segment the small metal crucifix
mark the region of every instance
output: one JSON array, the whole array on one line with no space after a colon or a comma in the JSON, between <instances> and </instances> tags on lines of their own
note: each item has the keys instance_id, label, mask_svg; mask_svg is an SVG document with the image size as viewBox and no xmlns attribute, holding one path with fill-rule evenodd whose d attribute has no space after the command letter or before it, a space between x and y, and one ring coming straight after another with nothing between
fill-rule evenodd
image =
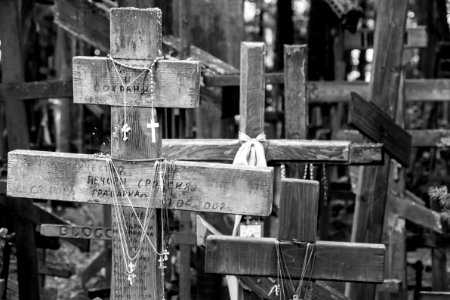
<instances>
[{"instance_id":1,"label":"small metal crucifix","mask_svg":"<svg viewBox=\"0 0 450 300\"><path fill-rule=\"evenodd\" d=\"M123 141L127 141L128 139L128 135L127 137L128 132L132 131L131 130L131 128L126 122L121 129L121 131L123 135Z\"/></svg>"},{"instance_id":2,"label":"small metal crucifix","mask_svg":"<svg viewBox=\"0 0 450 300\"><path fill-rule=\"evenodd\" d=\"M152 143L156 143L156 128L160 127L159 126L159 123L156 123L153 118L152 118L150 123L147 124L147 128L151 128L152 132Z\"/></svg>"}]
</instances>

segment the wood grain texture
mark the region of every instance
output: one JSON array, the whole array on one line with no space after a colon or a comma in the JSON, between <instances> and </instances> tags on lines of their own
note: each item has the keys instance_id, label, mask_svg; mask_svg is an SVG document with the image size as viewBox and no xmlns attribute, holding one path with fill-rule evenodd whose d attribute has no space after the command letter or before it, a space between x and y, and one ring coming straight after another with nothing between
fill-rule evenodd
<instances>
[{"instance_id":1,"label":"wood grain texture","mask_svg":"<svg viewBox=\"0 0 450 300\"><path fill-rule=\"evenodd\" d=\"M240 117L239 130L252 138L264 132L264 120L265 98L264 65L264 61L265 47L264 43L254 42L243 42L241 45L241 65L240 88Z\"/></svg>"},{"instance_id":2,"label":"wood grain texture","mask_svg":"<svg viewBox=\"0 0 450 300\"><path fill-rule=\"evenodd\" d=\"M150 94L150 81L148 73L144 74L128 87L123 87L111 61L107 58L93 57L74 57L73 62L73 94L75 103L90 104L97 104L123 106L151 107ZM155 80L154 103L154 107L164 107L191 108L198 107L199 98L200 76L200 66L198 62L190 61L159 61L154 68ZM126 68L116 65L121 75L122 80L126 84L135 79L143 71ZM142 67L148 67L152 60L133 60L134 64L138 64ZM126 98L124 102L124 90L126 95ZM126 64L131 64L131 60Z\"/></svg>"},{"instance_id":3,"label":"wood grain texture","mask_svg":"<svg viewBox=\"0 0 450 300\"><path fill-rule=\"evenodd\" d=\"M161 113L157 109L147 108L137 108L111 107L111 156L117 158L130 159L147 159L150 155L161 152L161 145L162 130ZM130 124L131 130L128 134L128 140L123 142L123 136L119 132L119 136L116 138L112 132L120 130L119 129L114 128L124 120L124 115L127 115L126 123ZM161 125L155 129L155 143L152 142L152 130L146 127L151 122L152 114L156 123Z\"/></svg>"},{"instance_id":4,"label":"wood grain texture","mask_svg":"<svg viewBox=\"0 0 450 300\"><path fill-rule=\"evenodd\" d=\"M446 129L416 129L412 130L406 130L411 136L412 139L411 144L412 147L434 147L446 145L450 139L450 130ZM337 135L337 140L343 140L350 141L353 143L363 143L363 135L356 130L340 130Z\"/></svg>"},{"instance_id":5,"label":"wood grain texture","mask_svg":"<svg viewBox=\"0 0 450 300\"><path fill-rule=\"evenodd\" d=\"M449 300L450 298L450 292L431 292L421 291L420 294L420 300Z\"/></svg>"},{"instance_id":6,"label":"wood grain texture","mask_svg":"<svg viewBox=\"0 0 450 300\"><path fill-rule=\"evenodd\" d=\"M367 30L360 30L353 34L345 30L344 40L344 44L345 50L358 49L364 49L373 48L374 42L374 31L366 29ZM428 46L428 36L427 31L425 26L418 26L413 28L407 28L406 33L405 31L404 46L406 48L424 48Z\"/></svg>"},{"instance_id":7,"label":"wood grain texture","mask_svg":"<svg viewBox=\"0 0 450 300\"><path fill-rule=\"evenodd\" d=\"M382 283L385 245L375 244L347 243L316 241L315 246L315 262L311 275L312 279L328 280ZM270 238L248 238L221 236L208 236L207 241L207 247L205 267L206 272L211 272L223 274L269 276L276 277L278 273L277 268L276 239ZM300 278L302 266L307 244L299 244L281 241L280 246L281 252L285 259L288 271L292 278ZM311 274L309 267L306 274Z\"/></svg>"},{"instance_id":8,"label":"wood grain texture","mask_svg":"<svg viewBox=\"0 0 450 300\"><path fill-rule=\"evenodd\" d=\"M162 14L160 8L141 8L141 9L126 7L128 8L112 8L110 11L110 53L113 58L118 59L152 60L156 57L162 55Z\"/></svg>"},{"instance_id":9,"label":"wood grain texture","mask_svg":"<svg viewBox=\"0 0 450 300\"><path fill-rule=\"evenodd\" d=\"M272 191L273 169L235 166L224 164L188 162L175 161L174 168L173 183L168 183L172 190L170 208L186 210L266 216L270 214L272 203ZM9 153L7 194L11 196L77 202L105 204L112 204L105 159L83 154L53 153L38 151L25 151L17 150ZM153 164L149 162L131 162L116 160L115 164L121 177L126 181L125 186L127 194L135 207L146 207L151 184L150 180ZM123 192L118 197L119 201L126 205L127 200Z\"/></svg>"},{"instance_id":10,"label":"wood grain texture","mask_svg":"<svg viewBox=\"0 0 450 300\"><path fill-rule=\"evenodd\" d=\"M297 239L303 242L315 242L317 238L317 222L319 198L319 181L287 178L283 178L281 181L281 192L279 214L280 225L279 226L278 239L283 240Z\"/></svg>"},{"instance_id":11,"label":"wood grain texture","mask_svg":"<svg viewBox=\"0 0 450 300\"><path fill-rule=\"evenodd\" d=\"M285 100L284 104L285 110L285 130L287 139L305 139L307 136L308 112L308 108L306 96L306 77L308 49L307 45L284 45L284 58L285 96Z\"/></svg>"},{"instance_id":12,"label":"wood grain texture","mask_svg":"<svg viewBox=\"0 0 450 300\"><path fill-rule=\"evenodd\" d=\"M382 144L350 144L349 142L341 141L303 140L269 140L262 143L264 147L267 161L296 161L321 162L333 164L371 164L382 161ZM168 158L192 161L233 161L236 153L240 146L239 140L225 139L197 139L193 140L171 139L162 141L162 152L164 157Z\"/></svg>"},{"instance_id":13,"label":"wood grain texture","mask_svg":"<svg viewBox=\"0 0 450 300\"><path fill-rule=\"evenodd\" d=\"M371 140L384 144L384 148L389 154L403 165L409 167L412 138L410 134L400 126L396 124L394 120L385 113L374 104L366 101L361 97L353 92L349 108L349 123L371 139Z\"/></svg>"}]
</instances>

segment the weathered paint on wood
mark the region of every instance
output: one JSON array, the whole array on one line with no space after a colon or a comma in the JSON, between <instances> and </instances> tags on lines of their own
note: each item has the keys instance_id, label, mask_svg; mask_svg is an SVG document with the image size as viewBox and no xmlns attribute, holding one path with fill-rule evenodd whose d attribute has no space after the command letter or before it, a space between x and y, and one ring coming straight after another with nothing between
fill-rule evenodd
<instances>
[{"instance_id":1,"label":"weathered paint on wood","mask_svg":"<svg viewBox=\"0 0 450 300\"><path fill-rule=\"evenodd\" d=\"M315 242L317 238L317 220L319 204L319 181L288 178L281 179L281 200L280 207L278 211L280 222L278 235L278 239L285 240L296 239L303 242Z\"/></svg>"},{"instance_id":2,"label":"weathered paint on wood","mask_svg":"<svg viewBox=\"0 0 450 300\"><path fill-rule=\"evenodd\" d=\"M74 73L73 80L74 103L125 106L152 107L150 99L150 77L148 73L141 76L133 83L128 87L123 87L111 61L107 58L103 57L74 57L73 62ZM162 107L193 108L198 106L199 98L200 70L200 66L198 62L176 61L159 61L154 68L155 80L154 103L154 107ZM116 66L121 73L121 77L126 85L144 71L121 67L122 66L116 64ZM142 68L151 65L151 60L146 60L139 63ZM134 62L130 60L127 64L130 65ZM124 102L124 90L126 95L126 98Z\"/></svg>"},{"instance_id":3,"label":"weathered paint on wood","mask_svg":"<svg viewBox=\"0 0 450 300\"><path fill-rule=\"evenodd\" d=\"M112 239L113 231L112 233L112 228L102 227L81 226L69 225L43 224L40 227L40 233L45 236L58 237L68 238L85 239Z\"/></svg>"},{"instance_id":4,"label":"weathered paint on wood","mask_svg":"<svg viewBox=\"0 0 450 300\"><path fill-rule=\"evenodd\" d=\"M281 140L272 140L262 141L265 151L267 161L297 161L320 162L335 164L369 164L382 162L382 144L354 144L344 141L301 140ZM192 161L232 161L241 144L239 140L225 139L193 139L191 140L171 139L169 140L163 140L162 151L164 157Z\"/></svg>"},{"instance_id":5,"label":"weathered paint on wood","mask_svg":"<svg viewBox=\"0 0 450 300\"><path fill-rule=\"evenodd\" d=\"M361 97L353 92L349 108L349 123L355 127L375 142L379 142L384 144L384 148L389 154L403 165L408 167L410 162L411 144L412 139L410 134L400 126L391 118L374 104L366 101Z\"/></svg>"},{"instance_id":6,"label":"weathered paint on wood","mask_svg":"<svg viewBox=\"0 0 450 300\"><path fill-rule=\"evenodd\" d=\"M285 67L284 71L285 85L285 99L284 104L285 108L285 130L287 139L305 139L307 136L308 112L308 108L306 96L306 81L307 59L308 47L305 45L284 45L284 57Z\"/></svg>"},{"instance_id":7,"label":"weathered paint on wood","mask_svg":"<svg viewBox=\"0 0 450 300\"><path fill-rule=\"evenodd\" d=\"M203 163L175 161L173 179L169 184L171 191L171 200L169 204L169 208L184 210L266 216L270 214L272 203L273 168L257 168L210 163ZM101 158L96 158L91 155L17 150L9 153L7 195L18 197L104 204L112 204L106 160ZM126 196L127 194L134 206L143 208L147 206L148 197L151 185L150 179L153 165L151 162L137 162L116 160L115 164L121 178L125 183L125 193L122 189L118 189L118 200L124 205L128 206ZM154 207L161 207L157 202Z\"/></svg>"},{"instance_id":8,"label":"weathered paint on wood","mask_svg":"<svg viewBox=\"0 0 450 300\"><path fill-rule=\"evenodd\" d=\"M241 52L240 103L240 117L239 130L244 133L253 138L264 132L265 89L264 74L264 64L265 44L258 42L243 42L241 45Z\"/></svg>"},{"instance_id":9,"label":"weathered paint on wood","mask_svg":"<svg viewBox=\"0 0 450 300\"><path fill-rule=\"evenodd\" d=\"M385 246L378 244L354 243L346 243L318 241L315 244L314 265L313 270L307 269L306 274L311 274L312 279L382 283L383 279L383 270ZM205 269L208 272L239 275L278 276L277 264L276 239L270 238L246 238L222 236L208 236L207 241L207 247ZM300 278L306 249L306 244L291 242L280 241L280 251L286 261L286 266L291 278Z\"/></svg>"}]
</instances>

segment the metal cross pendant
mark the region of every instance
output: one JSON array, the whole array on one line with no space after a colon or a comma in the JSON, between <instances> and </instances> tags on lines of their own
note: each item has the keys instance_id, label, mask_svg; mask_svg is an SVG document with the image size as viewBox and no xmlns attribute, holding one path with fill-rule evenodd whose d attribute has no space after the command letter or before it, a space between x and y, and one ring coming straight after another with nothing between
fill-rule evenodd
<instances>
[{"instance_id":1,"label":"metal cross pendant","mask_svg":"<svg viewBox=\"0 0 450 300\"><path fill-rule=\"evenodd\" d=\"M168 250L166 249L164 249L162 253L163 256L165 257L163 258L165 262L166 261L168 260L168 255L170 254Z\"/></svg>"},{"instance_id":2,"label":"metal cross pendant","mask_svg":"<svg viewBox=\"0 0 450 300\"><path fill-rule=\"evenodd\" d=\"M134 280L136 277L136 276L133 272L132 274L128 274L127 277L128 280L131 286L132 284L133 286Z\"/></svg>"},{"instance_id":3,"label":"metal cross pendant","mask_svg":"<svg viewBox=\"0 0 450 300\"><path fill-rule=\"evenodd\" d=\"M159 265L159 269L161 269L161 272L164 272L164 269L168 268L167 267L164 263L165 261L163 257L164 256L160 256L159 261L158 259Z\"/></svg>"},{"instance_id":4,"label":"metal cross pendant","mask_svg":"<svg viewBox=\"0 0 450 300\"><path fill-rule=\"evenodd\" d=\"M123 135L123 141L127 141L128 139L128 135L127 137L128 132L132 131L131 130L131 128L126 122L121 129L121 131Z\"/></svg>"},{"instance_id":5,"label":"metal cross pendant","mask_svg":"<svg viewBox=\"0 0 450 300\"><path fill-rule=\"evenodd\" d=\"M132 273L134 272L135 268L136 265L131 262L128 264L129 271Z\"/></svg>"},{"instance_id":6,"label":"metal cross pendant","mask_svg":"<svg viewBox=\"0 0 450 300\"><path fill-rule=\"evenodd\" d=\"M159 126L159 123L156 123L153 118L151 118L151 122L147 124L147 128L151 128L152 132L152 143L156 143L156 128L160 127Z\"/></svg>"},{"instance_id":7,"label":"metal cross pendant","mask_svg":"<svg viewBox=\"0 0 450 300\"><path fill-rule=\"evenodd\" d=\"M292 299L289 300L301 300L298 295L296 295L294 294Z\"/></svg>"}]
</instances>

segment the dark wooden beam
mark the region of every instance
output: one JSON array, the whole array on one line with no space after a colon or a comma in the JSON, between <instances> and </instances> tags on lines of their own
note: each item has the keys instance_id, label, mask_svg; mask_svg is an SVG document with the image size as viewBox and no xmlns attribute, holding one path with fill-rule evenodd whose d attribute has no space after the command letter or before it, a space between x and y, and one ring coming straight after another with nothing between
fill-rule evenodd
<instances>
[{"instance_id":1,"label":"dark wooden beam","mask_svg":"<svg viewBox=\"0 0 450 300\"><path fill-rule=\"evenodd\" d=\"M311 274L311 278L319 280L326 280L382 283L385 246L380 244L330 242L326 241L316 241L315 246L312 270L308 269L305 274ZM276 239L270 238L245 238L225 236L208 236L206 250L205 271L223 274L278 277ZM280 252L286 262L287 271L285 277L289 273L291 278L300 279L306 250L306 243L298 243L287 241L279 241ZM239 263L235 262L239 257Z\"/></svg>"},{"instance_id":2,"label":"dark wooden beam","mask_svg":"<svg viewBox=\"0 0 450 300\"><path fill-rule=\"evenodd\" d=\"M352 93L352 97L349 108L349 123L374 141L384 144L384 148L389 154L403 165L408 167L410 162L411 144L412 139L408 132L398 125L395 122L392 118L376 105L372 102L368 102L356 93Z\"/></svg>"},{"instance_id":3,"label":"dark wooden beam","mask_svg":"<svg viewBox=\"0 0 450 300\"><path fill-rule=\"evenodd\" d=\"M13 83L4 83L0 84L0 101L4 100L6 95L22 100L48 98L64 98L73 96L73 85L72 81L64 81L53 80L49 81L37 81L33 82Z\"/></svg>"}]
</instances>

